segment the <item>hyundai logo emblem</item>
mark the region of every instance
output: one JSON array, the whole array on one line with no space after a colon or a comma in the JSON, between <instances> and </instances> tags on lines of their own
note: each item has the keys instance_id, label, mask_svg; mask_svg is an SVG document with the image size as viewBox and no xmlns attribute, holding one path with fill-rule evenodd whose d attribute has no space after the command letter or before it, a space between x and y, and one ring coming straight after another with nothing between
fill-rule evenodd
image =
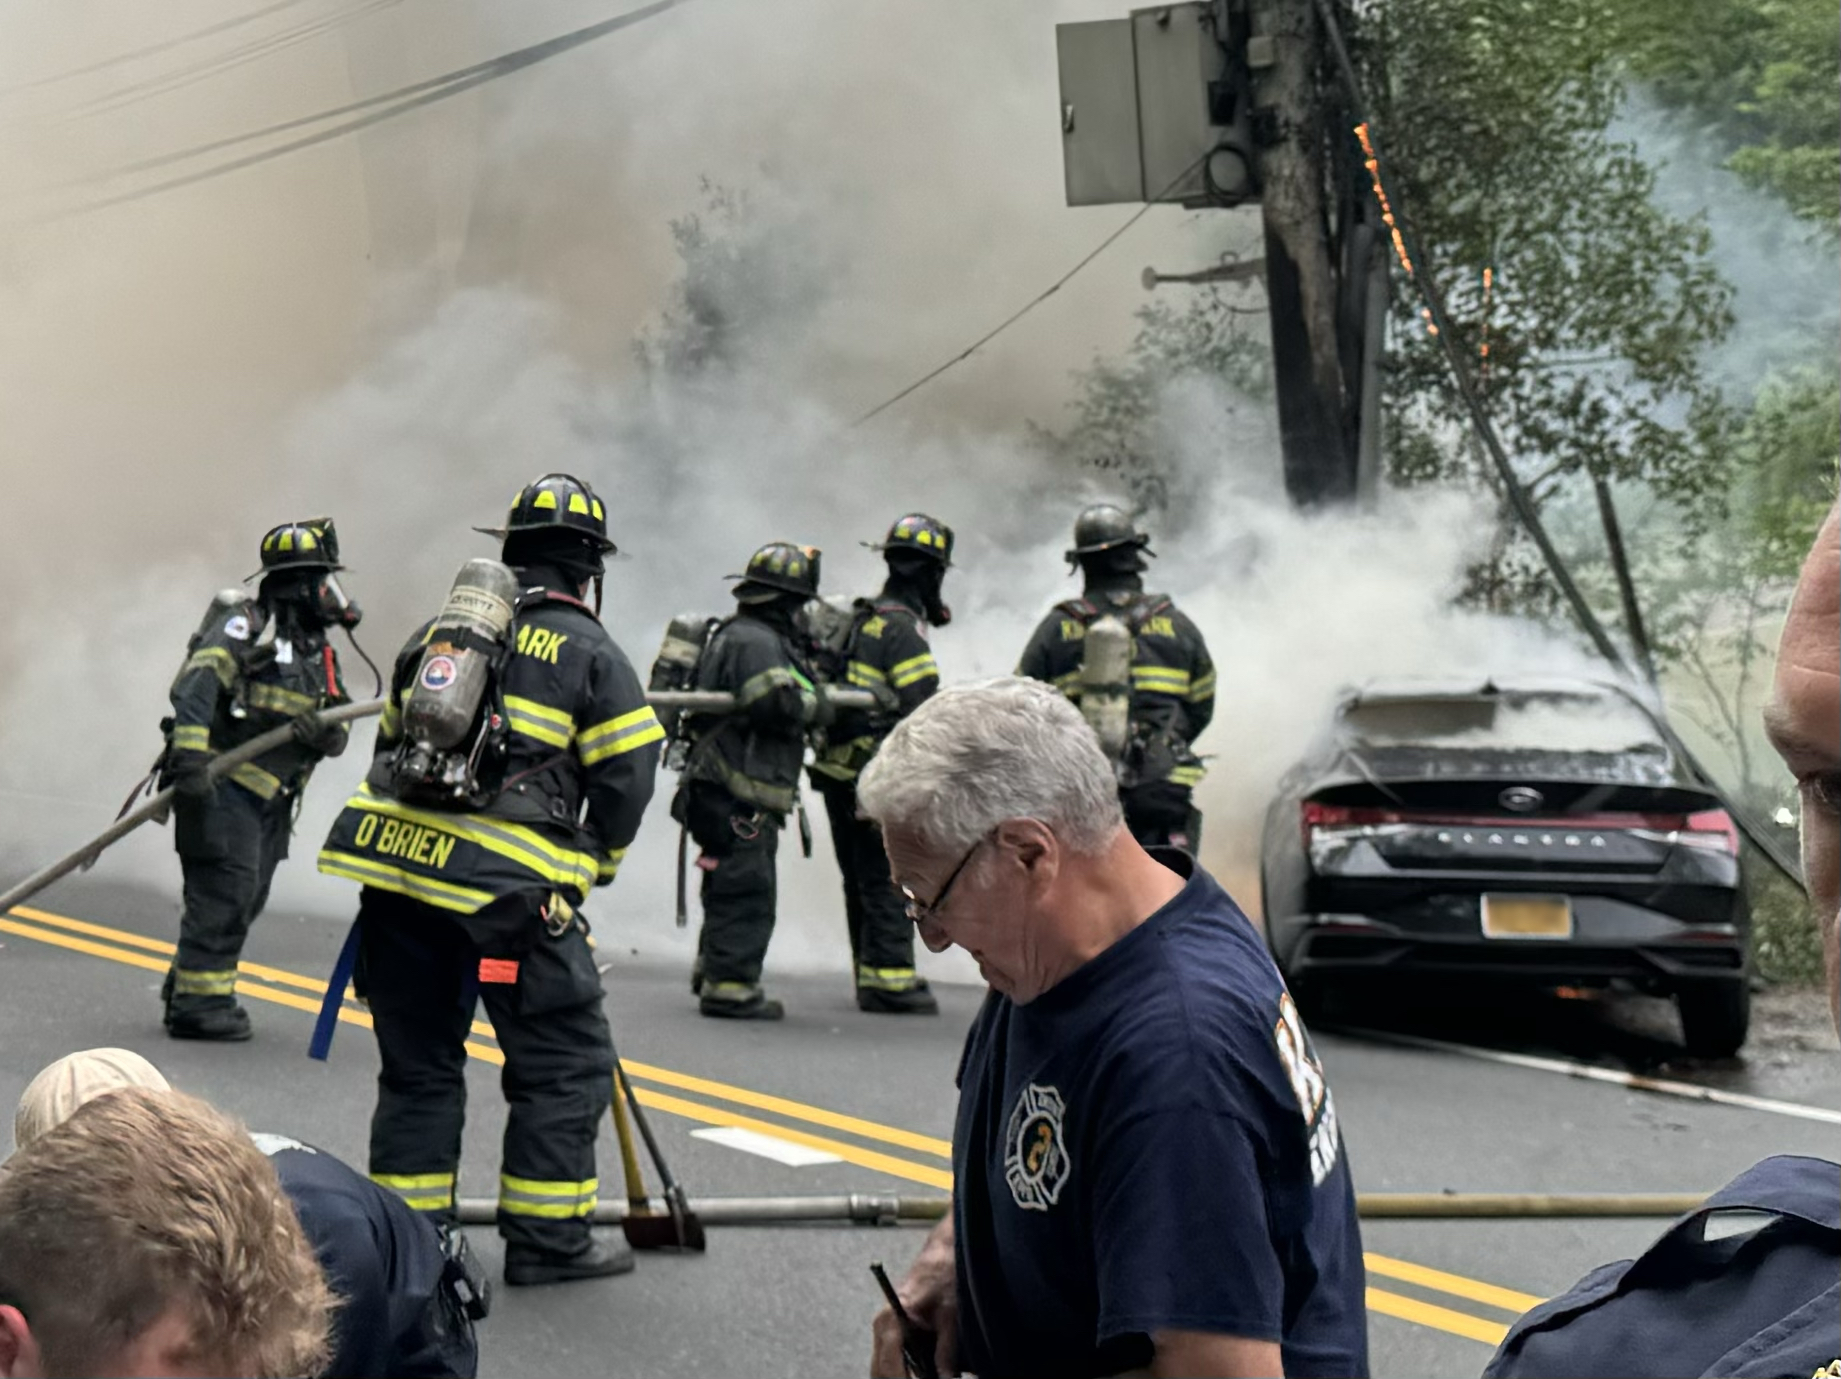
<instances>
[{"instance_id":1,"label":"hyundai logo emblem","mask_svg":"<svg viewBox=\"0 0 1841 1379\"><path fill-rule=\"evenodd\" d=\"M1529 813L1539 808L1544 802L1544 797L1541 792L1531 787L1520 785L1506 787L1499 795L1499 803L1507 810L1517 813Z\"/></svg>"}]
</instances>

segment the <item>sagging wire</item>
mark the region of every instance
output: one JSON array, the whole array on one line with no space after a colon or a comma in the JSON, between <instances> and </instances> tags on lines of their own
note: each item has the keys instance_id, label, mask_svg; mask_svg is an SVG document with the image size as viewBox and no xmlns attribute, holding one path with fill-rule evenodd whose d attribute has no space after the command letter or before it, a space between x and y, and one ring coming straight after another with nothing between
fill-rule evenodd
<instances>
[{"instance_id":1,"label":"sagging wire","mask_svg":"<svg viewBox=\"0 0 1841 1379\"><path fill-rule=\"evenodd\" d=\"M1211 150L1185 168L1155 197L1150 199L1051 284L965 348L859 416L845 430L854 430L910 396L968 358L1021 320L1057 292L1129 231L1152 209L1206 163Z\"/></svg>"},{"instance_id":2,"label":"sagging wire","mask_svg":"<svg viewBox=\"0 0 1841 1379\"><path fill-rule=\"evenodd\" d=\"M685 0L656 0L651 4L465 68L271 128L295 128L324 121L346 112L369 108L368 114L269 148L128 191L104 196L27 219L30 224L54 223L207 181L351 134L533 66L689 2ZM167 155L165 162L186 161L211 149L262 137L260 131Z\"/></svg>"},{"instance_id":3,"label":"sagging wire","mask_svg":"<svg viewBox=\"0 0 1841 1379\"><path fill-rule=\"evenodd\" d=\"M1350 114L1365 154L1379 205L1396 237L1396 247L1412 285L1417 289L1431 334L1438 339L1447 368L1514 513L1533 542L1574 617L1600 655L1629 681L1637 675L1581 592L1512 465L1449 322L1442 297L1430 275L1426 256L1403 212L1396 217L1387 189L1392 180L1378 135L1364 111L1363 94L1332 0L1313 0L1348 95ZM1808 893L1800 867L1740 802L1721 790L1729 813L1757 848L1781 873ZM1706 781L1714 780L1663 716L1628 691L1622 692L1652 720L1676 755ZM1414 271L1414 260L1426 271Z\"/></svg>"}]
</instances>

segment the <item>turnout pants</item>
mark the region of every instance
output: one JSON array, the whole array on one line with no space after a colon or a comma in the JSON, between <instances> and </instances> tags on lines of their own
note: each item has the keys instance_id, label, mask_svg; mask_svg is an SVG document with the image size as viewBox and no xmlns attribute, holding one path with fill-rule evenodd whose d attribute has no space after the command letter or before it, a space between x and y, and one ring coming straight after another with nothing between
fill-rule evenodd
<instances>
[{"instance_id":1,"label":"turnout pants","mask_svg":"<svg viewBox=\"0 0 1841 1379\"><path fill-rule=\"evenodd\" d=\"M1174 847L1198 855L1202 817L1194 807L1191 788L1164 779L1123 788L1120 797L1127 828L1142 846Z\"/></svg>"},{"instance_id":2,"label":"turnout pants","mask_svg":"<svg viewBox=\"0 0 1841 1379\"><path fill-rule=\"evenodd\" d=\"M775 857L782 820L772 813L744 803L719 786L703 781L692 781L686 798L686 824L701 853L697 864L702 873L699 892L704 916L698 945L704 996L718 1000L747 1001L758 991L764 959L775 925L777 894Z\"/></svg>"},{"instance_id":3,"label":"turnout pants","mask_svg":"<svg viewBox=\"0 0 1841 1379\"><path fill-rule=\"evenodd\" d=\"M569 1254L585 1248L597 1194L595 1139L612 1094L613 1053L601 982L580 920L552 938L542 917L548 891L521 892L495 901L473 915L460 915L368 886L361 893L357 990L370 1005L381 1061L369 1159L371 1177L438 1222L453 1220L466 1100L466 1042L477 1002L483 1002L505 1060L500 1082L509 1110L503 1141L497 1219L500 1233L509 1243Z\"/></svg>"},{"instance_id":4,"label":"turnout pants","mask_svg":"<svg viewBox=\"0 0 1841 1379\"><path fill-rule=\"evenodd\" d=\"M880 830L874 822L858 816L855 783L814 774L814 782L823 797L843 884L847 924L856 982L859 989L912 990L918 983L913 951L914 927L906 915L905 899L893 882Z\"/></svg>"},{"instance_id":5,"label":"turnout pants","mask_svg":"<svg viewBox=\"0 0 1841 1379\"><path fill-rule=\"evenodd\" d=\"M287 856L294 796L282 792L266 802L236 783L224 781L206 798L179 797L174 804L175 843L183 871L183 911L178 949L167 982L168 1013L191 1013L233 1006L240 954L253 921L264 908L275 868Z\"/></svg>"}]
</instances>

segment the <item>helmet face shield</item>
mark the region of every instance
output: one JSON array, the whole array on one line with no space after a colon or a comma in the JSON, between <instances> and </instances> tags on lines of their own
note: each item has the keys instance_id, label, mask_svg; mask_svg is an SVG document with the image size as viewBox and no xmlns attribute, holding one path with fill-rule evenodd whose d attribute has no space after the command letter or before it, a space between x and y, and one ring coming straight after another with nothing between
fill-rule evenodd
<instances>
[{"instance_id":1,"label":"helmet face shield","mask_svg":"<svg viewBox=\"0 0 1841 1379\"><path fill-rule=\"evenodd\" d=\"M316 587L316 602L322 621L329 626L340 626L349 630L356 627L362 619L362 610L345 592L336 574L329 571Z\"/></svg>"}]
</instances>

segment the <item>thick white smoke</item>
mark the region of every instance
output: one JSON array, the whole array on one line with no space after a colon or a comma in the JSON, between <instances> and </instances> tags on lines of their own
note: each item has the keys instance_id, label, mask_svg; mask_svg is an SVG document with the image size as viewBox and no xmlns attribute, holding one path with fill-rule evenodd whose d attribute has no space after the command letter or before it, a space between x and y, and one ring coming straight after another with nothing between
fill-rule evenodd
<instances>
[{"instance_id":1,"label":"thick white smoke","mask_svg":"<svg viewBox=\"0 0 1841 1379\"><path fill-rule=\"evenodd\" d=\"M607 624L643 673L671 613L726 607L725 575L767 538L822 545L829 591L869 591L880 562L861 547L902 510L932 510L961 532L960 568L947 587L959 617L934 640L948 679L1006 673L1047 605L1077 590L1060 557L1073 511L1102 491L1026 448L1025 419L1053 420L1073 367L1129 338L1139 265L1193 267L1255 226L1247 215L1159 215L1027 322L900 410L854 431L850 418L1041 288L1126 213L1062 208L1051 22L1111 13L1096 2L1036 9L955 2L881 9L821 0L762 7L701 0L618 39L362 139L52 230L14 230L0 287L0 401L13 421L16 533L0 558L16 588L1 800L15 866L39 862L97 828L154 749L166 684L212 591L247 572L259 531L290 516L337 516L371 654L386 662L465 557L491 550L466 528L498 519L515 487L545 469L581 472L608 498L624 557L609 569ZM1375 674L1565 667L1572 653L1517 628L1447 611L1460 569L1489 531L1489 508L1457 494L1386 495L1372 512L1299 517L1281 495L1274 429L1261 406L1176 379L1161 417L1190 507L1151 575L1200 621L1220 666L1221 703L1208 736L1207 859L1252 907L1257 825L1273 782L1307 742L1340 685ZM578 5L470 6L468 24L437 27L454 6L405 1L353 30L351 63L331 37L272 58L269 82L210 105L202 82L174 109L143 101L130 128L97 115L81 148L57 141L69 175L416 76L584 22ZM637 368L630 343L665 308L677 266L665 222L698 206L700 176L755 193L774 240L738 289L755 322L732 366L666 388ZM612 951L690 952L670 923L674 833L662 809L667 780L619 884L596 908ZM769 969L844 966L841 905L820 817L814 862L782 845L782 918ZM315 780L273 907L339 922L351 912L352 888L314 874L310 857L369 753L366 733ZM168 836L149 830L107 857L99 873L177 892ZM104 33L58 31L60 61L151 40L169 22L145 16ZM232 12L215 1L186 8L197 24ZM44 181L44 145L14 159Z\"/></svg>"}]
</instances>

